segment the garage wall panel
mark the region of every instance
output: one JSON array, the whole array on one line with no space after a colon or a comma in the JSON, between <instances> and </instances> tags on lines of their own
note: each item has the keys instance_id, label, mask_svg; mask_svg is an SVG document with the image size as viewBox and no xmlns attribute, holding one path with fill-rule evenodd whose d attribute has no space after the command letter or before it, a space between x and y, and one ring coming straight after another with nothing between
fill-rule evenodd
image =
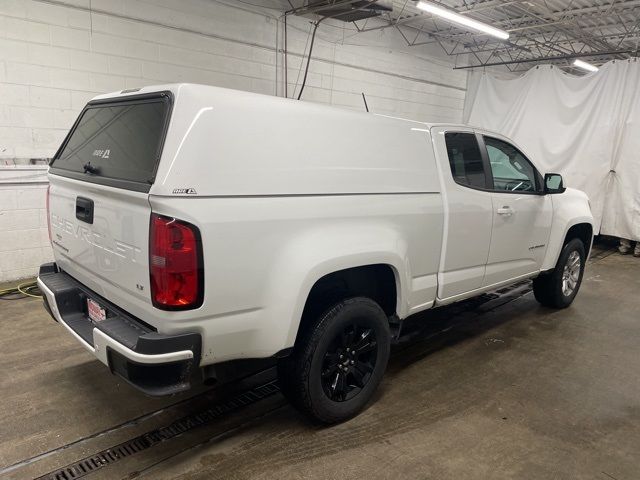
<instances>
[{"instance_id":1,"label":"garage wall panel","mask_svg":"<svg viewBox=\"0 0 640 480\"><path fill-rule=\"evenodd\" d=\"M35 275L40 264L51 260L52 253L48 238L45 204L45 196L47 188L46 175L46 167L38 166L21 166L0 169L0 282L10 281Z\"/></svg>"},{"instance_id":2,"label":"garage wall panel","mask_svg":"<svg viewBox=\"0 0 640 480\"><path fill-rule=\"evenodd\" d=\"M24 101L24 92L12 91L10 87L43 87L53 89L41 96L42 90L29 89L29 105L38 108L79 110L86 99L98 93L161 82L192 81L282 95L284 77L283 56L276 54L276 46L283 48L283 25L276 10L251 11L252 7L211 0L188 0L180 2L157 0L102 1L92 2L77 0L3 0L0 5L0 80L6 94L0 97L0 105L12 105ZM406 48L398 34L390 30L354 35L352 29L344 24L329 21L319 28L307 83L310 88L303 99L356 108L362 105L360 93L365 91L371 108L378 112L436 121L459 121L462 117L461 101L466 85L466 73L455 71L437 50L427 51ZM290 96L299 91L311 26L308 19L289 16L288 41L288 88ZM1 157L49 157L53 151L33 137L18 144L2 145ZM333 92L353 96L353 100L334 102ZM54 135L61 140L67 127L52 125ZM0 127L12 127L5 122Z\"/></svg>"}]
</instances>

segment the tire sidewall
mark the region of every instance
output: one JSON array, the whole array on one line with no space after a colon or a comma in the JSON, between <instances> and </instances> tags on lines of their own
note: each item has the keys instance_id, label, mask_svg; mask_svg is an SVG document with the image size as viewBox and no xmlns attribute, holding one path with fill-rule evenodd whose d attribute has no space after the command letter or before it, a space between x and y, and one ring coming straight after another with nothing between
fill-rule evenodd
<instances>
[{"instance_id":1,"label":"tire sidewall","mask_svg":"<svg viewBox=\"0 0 640 480\"><path fill-rule=\"evenodd\" d=\"M318 338L311 357L307 374L308 388L309 394L313 404L313 409L318 418L331 422L332 418L343 420L352 417L364 407L379 385L387 365L390 351L390 335L387 317L379 306L373 301L362 297L358 297L342 302L324 314L321 321L326 323L323 334ZM364 388L354 397L346 401L338 402L331 400L322 387L321 374L324 356L334 338L342 332L345 326L354 323L371 328L375 331L377 346L377 356L374 370Z\"/></svg>"},{"instance_id":2,"label":"tire sidewall","mask_svg":"<svg viewBox=\"0 0 640 480\"><path fill-rule=\"evenodd\" d=\"M560 308L568 307L572 303L580 288L585 268L586 254L584 245L579 239L573 239L565 245L558 260L558 261L554 275L554 296ZM562 279L564 268L570 255L573 251L577 251L580 257L581 265L578 280L576 286L573 291L569 296L565 296L562 290Z\"/></svg>"}]
</instances>

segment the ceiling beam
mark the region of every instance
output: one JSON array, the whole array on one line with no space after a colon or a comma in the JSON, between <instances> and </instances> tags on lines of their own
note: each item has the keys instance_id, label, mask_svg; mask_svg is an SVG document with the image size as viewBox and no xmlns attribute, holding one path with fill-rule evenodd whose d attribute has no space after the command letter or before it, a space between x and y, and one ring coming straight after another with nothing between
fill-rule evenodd
<instances>
[{"instance_id":1,"label":"ceiling beam","mask_svg":"<svg viewBox=\"0 0 640 480\"><path fill-rule=\"evenodd\" d=\"M487 67L527 63L546 61L568 60L569 59L597 56L614 55L633 53L633 50L618 50L616 51L603 52L581 53L534 58L486 63L477 65L473 65L454 67L454 70Z\"/></svg>"}]
</instances>

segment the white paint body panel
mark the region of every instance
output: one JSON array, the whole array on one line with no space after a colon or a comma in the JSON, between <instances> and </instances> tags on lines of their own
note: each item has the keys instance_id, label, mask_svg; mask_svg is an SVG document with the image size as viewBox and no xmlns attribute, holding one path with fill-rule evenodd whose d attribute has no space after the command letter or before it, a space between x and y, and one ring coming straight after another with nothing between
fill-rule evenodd
<instances>
[{"instance_id":1,"label":"white paint body panel","mask_svg":"<svg viewBox=\"0 0 640 480\"><path fill-rule=\"evenodd\" d=\"M151 322L165 333L197 330L203 337L203 361L270 355L293 344L306 298L314 283L324 275L350 267L380 263L391 265L396 275L400 301L398 308L400 316L406 316L417 306L429 307L434 300L442 229L442 206L439 194L408 194L400 195L312 196L308 197L192 198L149 197L153 210L191 222L199 226L203 240L206 292L203 306L193 312L158 312Z\"/></svg>"},{"instance_id":2,"label":"white paint body panel","mask_svg":"<svg viewBox=\"0 0 640 480\"><path fill-rule=\"evenodd\" d=\"M553 208L553 216L547 249L542 263L541 270L544 271L554 268L563 245L564 239L569 229L575 225L586 223L592 225L594 221L589 204L588 196L582 191L570 188L569 188L561 195L555 195L551 196Z\"/></svg>"},{"instance_id":3,"label":"white paint body panel","mask_svg":"<svg viewBox=\"0 0 640 480\"><path fill-rule=\"evenodd\" d=\"M491 192L491 197L493 208L493 221L491 245L483 282L483 286L492 285L506 279L538 273L544 256L552 222L552 206L551 195L538 195ZM510 212L506 214L501 213L502 208Z\"/></svg>"},{"instance_id":4,"label":"white paint body panel","mask_svg":"<svg viewBox=\"0 0 640 480\"><path fill-rule=\"evenodd\" d=\"M170 90L174 97L173 111L155 181L148 195L49 175L52 189L51 216L63 219L54 231L63 236L64 249L54 244L55 259L65 271L102 296L164 333L197 332L203 338L201 366L239 358L268 357L294 344L305 301L313 285L324 275L347 268L375 264L389 264L396 278L397 301L396 314L401 318L425 309L480 293L493 286L537 274L557 259L565 233L573 223L592 222L586 198L570 191L562 195L533 197L513 203L519 214L516 223L495 226L494 193L467 189L452 181L442 133L447 130L473 131L464 126L438 126L211 87L188 85L165 85L127 94L111 94L103 97L125 97L132 94ZM152 307L149 291L148 248L149 213L172 216L196 225L202 235L205 279L204 303L197 310L165 311ZM94 198L98 222L88 234L76 236L77 223L71 209L76 195ZM529 241L544 242L547 246L529 254ZM173 195L174 189L190 189L197 193ZM135 246L131 257L122 244ZM101 235L102 244L86 240ZM108 340L94 336L99 346ZM105 255L105 244L115 247ZM501 239L494 244L496 230ZM504 263L508 268L493 268Z\"/></svg>"},{"instance_id":5,"label":"white paint body panel","mask_svg":"<svg viewBox=\"0 0 640 480\"><path fill-rule=\"evenodd\" d=\"M444 135L449 131L474 133L471 128L456 126L431 128L434 149L438 161L441 178L445 210L445 234L443 241L439 278L438 299L447 299L482 287L491 241L493 208L492 204L491 193L462 186L455 182L451 173Z\"/></svg>"},{"instance_id":6,"label":"white paint body panel","mask_svg":"<svg viewBox=\"0 0 640 480\"><path fill-rule=\"evenodd\" d=\"M133 304L147 306L151 304L149 296L148 237L151 208L146 194L95 184L58 176L50 175L50 205L52 245L56 261L63 270L71 272L81 282L102 296L113 299L114 303L126 305ZM78 196L92 199L94 203L94 219L92 225L76 220L76 200Z\"/></svg>"}]
</instances>

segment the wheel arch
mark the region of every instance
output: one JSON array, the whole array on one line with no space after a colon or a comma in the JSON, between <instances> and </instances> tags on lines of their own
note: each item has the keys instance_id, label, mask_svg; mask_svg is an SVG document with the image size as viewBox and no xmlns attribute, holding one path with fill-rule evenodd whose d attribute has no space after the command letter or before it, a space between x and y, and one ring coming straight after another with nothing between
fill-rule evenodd
<instances>
[{"instance_id":1,"label":"wheel arch","mask_svg":"<svg viewBox=\"0 0 640 480\"><path fill-rule=\"evenodd\" d=\"M562 234L556 234L554 239L554 232L552 231L548 249L541 270L546 271L554 269L564 246L570 241L575 238L581 239L585 247L586 257L587 259L591 250L593 238L593 224L591 218L581 218L573 221L566 226Z\"/></svg>"},{"instance_id":2,"label":"wheel arch","mask_svg":"<svg viewBox=\"0 0 640 480\"><path fill-rule=\"evenodd\" d=\"M360 296L369 298L377 303L389 318L397 314L400 303L401 288L398 269L389 263L375 263L345 268L328 273L317 279L311 287L307 295L296 334L296 340L315 318L332 305L346 299Z\"/></svg>"},{"instance_id":3,"label":"wheel arch","mask_svg":"<svg viewBox=\"0 0 640 480\"><path fill-rule=\"evenodd\" d=\"M589 223L584 222L582 223L577 223L571 226L566 233L565 238L563 243L563 247L574 238L581 240L585 248L585 257L588 258L591 249L593 237L593 226Z\"/></svg>"},{"instance_id":4,"label":"wheel arch","mask_svg":"<svg viewBox=\"0 0 640 480\"><path fill-rule=\"evenodd\" d=\"M307 301L312 290L323 277L344 275L345 271L371 271L388 279L393 274L395 294L395 312L402 318L408 312L412 289L411 265L408 239L405 232L395 225L377 221L360 222L355 225L340 224L329 227L308 229L288 238L286 244L273 261L273 266L269 274L268 287L263 294L263 303L266 307L263 311L264 325L261 330L268 329L270 338L275 342L274 351L290 348L294 345ZM389 302L385 302L386 308L390 313ZM385 267L371 267L376 265L384 265Z\"/></svg>"},{"instance_id":5,"label":"wheel arch","mask_svg":"<svg viewBox=\"0 0 640 480\"><path fill-rule=\"evenodd\" d=\"M286 343L286 347L293 347L301 329L307 326L304 318L311 318L310 311L315 301L316 313L323 308L316 306L323 300L328 303L355 296L372 296L374 301L381 302L381 306L388 316L396 314L402 317L408 307L409 288L410 282L408 267L403 260L407 257L400 252L378 250L374 252L360 252L332 258L327 258L307 270L304 280L298 282L298 293L296 301L288 313L290 321Z\"/></svg>"},{"instance_id":6,"label":"wheel arch","mask_svg":"<svg viewBox=\"0 0 640 480\"><path fill-rule=\"evenodd\" d=\"M580 238L584 242L587 253L591 250L592 238L594 231L594 221L586 194L574 189L568 188L563 194L551 195L553 207L553 218L546 253L540 271L547 271L555 268L557 262L563 247L572 238Z\"/></svg>"}]
</instances>

